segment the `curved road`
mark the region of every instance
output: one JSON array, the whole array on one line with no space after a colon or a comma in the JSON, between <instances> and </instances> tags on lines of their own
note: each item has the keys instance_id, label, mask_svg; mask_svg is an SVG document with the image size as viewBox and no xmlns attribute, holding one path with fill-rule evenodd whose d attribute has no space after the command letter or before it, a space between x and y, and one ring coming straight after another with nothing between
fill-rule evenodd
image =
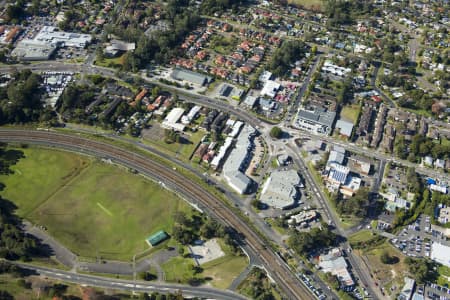
<instances>
[{"instance_id":1,"label":"curved road","mask_svg":"<svg viewBox=\"0 0 450 300\"><path fill-rule=\"evenodd\" d=\"M315 297L311 293L272 250L266 246L264 241L260 238L246 222L236 215L232 211L227 205L205 190L197 183L181 175L176 171L160 163L153 161L146 157L112 145L80 137L50 132L40 131L12 130L0 130L0 140L6 142L17 142L34 143L70 149L75 151L88 153L100 157L112 158L115 162L137 170L143 174L161 181L172 187L187 198L196 201L213 216L236 230L244 237L242 242L247 251L252 252L260 258L264 267L268 270L269 274L283 290L290 299L310 299Z\"/></svg>"},{"instance_id":2,"label":"curved road","mask_svg":"<svg viewBox=\"0 0 450 300\"><path fill-rule=\"evenodd\" d=\"M257 117L238 107L234 107L223 101L214 99L191 92L183 88L179 88L159 82L150 78L141 76L141 78L151 84L159 85L160 86L167 90L172 91L178 94L180 100L183 100L221 111L227 112L238 117L247 123L255 127L259 127L262 123ZM32 71L39 72L53 71L62 72L70 72L88 74L98 74L106 77L118 79L115 73L115 71L104 67L89 65L84 65L62 62L53 61L27 65L0 66L0 72L13 72L16 70L28 69ZM129 73L128 76L135 76L137 75Z\"/></svg>"},{"instance_id":3,"label":"curved road","mask_svg":"<svg viewBox=\"0 0 450 300\"><path fill-rule=\"evenodd\" d=\"M87 285L107 289L125 290L135 292L150 292L171 293L175 294L179 291L183 292L183 296L208 298L229 300L240 299L248 299L232 291L213 289L215 288L203 287L194 287L185 285L173 284L169 284L153 282L125 280L84 274L76 274L66 271L21 263L15 262L9 262L25 269L26 269L46 277L56 279L81 285Z\"/></svg>"}]
</instances>

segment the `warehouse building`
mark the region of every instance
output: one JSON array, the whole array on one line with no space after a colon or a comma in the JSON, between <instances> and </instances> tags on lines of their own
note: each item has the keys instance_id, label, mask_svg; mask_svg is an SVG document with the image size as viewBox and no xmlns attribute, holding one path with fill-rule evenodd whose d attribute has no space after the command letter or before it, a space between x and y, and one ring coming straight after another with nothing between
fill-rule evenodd
<instances>
[{"instance_id":1,"label":"warehouse building","mask_svg":"<svg viewBox=\"0 0 450 300\"><path fill-rule=\"evenodd\" d=\"M175 68L171 73L171 77L176 80L184 81L192 83L198 85L202 86L208 84L211 78L202 74L198 73L188 70L179 68Z\"/></svg>"},{"instance_id":2,"label":"warehouse building","mask_svg":"<svg viewBox=\"0 0 450 300\"><path fill-rule=\"evenodd\" d=\"M350 122L343 120L338 120L336 123L336 128L339 129L339 134L344 137L349 138L351 137L353 130L353 124Z\"/></svg>"},{"instance_id":3,"label":"warehouse building","mask_svg":"<svg viewBox=\"0 0 450 300\"><path fill-rule=\"evenodd\" d=\"M195 106L191 108L187 115L183 116L181 122L182 123L186 125L189 125L197 116L201 109L201 106L195 105Z\"/></svg>"},{"instance_id":4,"label":"warehouse building","mask_svg":"<svg viewBox=\"0 0 450 300\"><path fill-rule=\"evenodd\" d=\"M230 153L228 157L223 166L223 174L229 186L233 188L237 192L240 194L245 194L248 190L252 183L252 180L244 174L249 162L251 159L251 150L253 146L253 139L257 131L252 127L246 124L242 129L237 139L235 147Z\"/></svg>"},{"instance_id":5,"label":"warehouse building","mask_svg":"<svg viewBox=\"0 0 450 300\"><path fill-rule=\"evenodd\" d=\"M82 34L60 31L56 27L50 26L44 26L34 39L34 41L44 43L48 45L63 47L84 48L92 42L92 36L88 34Z\"/></svg>"},{"instance_id":6,"label":"warehouse building","mask_svg":"<svg viewBox=\"0 0 450 300\"><path fill-rule=\"evenodd\" d=\"M300 178L297 171L291 169L286 171L282 170L277 171L273 171L270 176L265 183L261 192L260 201L272 207L280 209L285 209L293 206L299 197L299 193L297 187L300 183Z\"/></svg>"},{"instance_id":7,"label":"warehouse building","mask_svg":"<svg viewBox=\"0 0 450 300\"><path fill-rule=\"evenodd\" d=\"M15 58L20 61L30 61L49 60L54 53L56 49L56 47L52 45L49 45L45 43L39 42L32 40L21 40L17 45L15 49L11 52L11 56Z\"/></svg>"}]
</instances>

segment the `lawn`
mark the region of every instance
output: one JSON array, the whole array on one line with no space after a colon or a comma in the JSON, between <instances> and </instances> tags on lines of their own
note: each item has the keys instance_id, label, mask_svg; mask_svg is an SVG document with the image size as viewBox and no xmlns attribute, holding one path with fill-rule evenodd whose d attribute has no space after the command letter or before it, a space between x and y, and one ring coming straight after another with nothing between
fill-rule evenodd
<instances>
[{"instance_id":1,"label":"lawn","mask_svg":"<svg viewBox=\"0 0 450 300\"><path fill-rule=\"evenodd\" d=\"M213 278L211 283L213 287L224 289L228 288L236 277L246 268L248 264L248 260L245 255L239 256L232 254L229 246L225 244L222 240L219 240L219 244L226 255L222 257L206 263L202 265L203 270L202 276L206 278Z\"/></svg>"},{"instance_id":2,"label":"lawn","mask_svg":"<svg viewBox=\"0 0 450 300\"><path fill-rule=\"evenodd\" d=\"M102 60L96 60L95 63L97 65L103 67L119 68L120 67L123 65L125 56L124 55L114 58L105 58Z\"/></svg>"},{"instance_id":3,"label":"lawn","mask_svg":"<svg viewBox=\"0 0 450 300\"><path fill-rule=\"evenodd\" d=\"M277 225L277 223L274 218L268 218L267 221L274 230L281 235L287 235L289 234L288 230L289 232L288 228L281 227Z\"/></svg>"},{"instance_id":4,"label":"lawn","mask_svg":"<svg viewBox=\"0 0 450 300\"><path fill-rule=\"evenodd\" d=\"M441 138L441 144L444 146L450 146L450 139L444 138L445 137Z\"/></svg>"},{"instance_id":5,"label":"lawn","mask_svg":"<svg viewBox=\"0 0 450 300\"><path fill-rule=\"evenodd\" d=\"M119 167L97 161L95 159L58 151L34 148L26 149L26 158L19 161L15 168L22 171L7 178L7 187L4 193L8 198L19 206L19 213L26 213L26 217L35 224L46 225L49 233L77 254L86 257L94 257L97 253L106 259L130 260L134 254L149 248L144 240L151 234L162 229L170 233L173 223L173 213L179 210L190 213L190 207L174 194L155 183L140 176L132 174ZM24 178L25 170L33 166L37 174ZM75 175L75 171L79 166L80 162L86 166ZM17 191L10 191L20 184L27 186ZM45 175L41 169L47 170ZM20 190L29 192L22 194Z\"/></svg>"},{"instance_id":6,"label":"lawn","mask_svg":"<svg viewBox=\"0 0 450 300\"><path fill-rule=\"evenodd\" d=\"M56 299L50 296L49 296L47 292L37 289L26 288L21 281L24 280L28 283L36 286L51 287L55 284L61 284L61 282L57 282L56 280L45 280L37 276L30 276L23 278L16 278L10 274L0 274L0 284L1 290L5 291L14 296L14 299L21 300L35 299L44 300ZM62 283L66 287L64 292L61 294L66 295L70 295L78 297L82 296L80 287L74 284L66 283ZM6 299L5 297L0 299Z\"/></svg>"},{"instance_id":7,"label":"lawn","mask_svg":"<svg viewBox=\"0 0 450 300\"><path fill-rule=\"evenodd\" d=\"M220 35L214 35L211 37L210 44L210 48L211 48L216 52L223 55L227 55L231 53L236 47L239 41L238 39L233 36L229 37Z\"/></svg>"},{"instance_id":8,"label":"lawn","mask_svg":"<svg viewBox=\"0 0 450 300\"><path fill-rule=\"evenodd\" d=\"M437 283L442 286L449 285L450 283L450 268L443 265L440 265L438 269L439 276L437 282Z\"/></svg>"},{"instance_id":9,"label":"lawn","mask_svg":"<svg viewBox=\"0 0 450 300\"><path fill-rule=\"evenodd\" d=\"M360 106L357 104L353 104L351 105L345 105L342 109L340 114L341 118L345 119L355 124L358 118L360 111Z\"/></svg>"},{"instance_id":10,"label":"lawn","mask_svg":"<svg viewBox=\"0 0 450 300\"><path fill-rule=\"evenodd\" d=\"M366 230L366 229L357 232L351 235L350 235L348 239L350 243L361 242L367 241L373 238L374 236L370 230Z\"/></svg>"},{"instance_id":11,"label":"lawn","mask_svg":"<svg viewBox=\"0 0 450 300\"><path fill-rule=\"evenodd\" d=\"M189 132L185 135L187 139L182 139L181 143L174 142L169 144L164 141L164 134L162 130L156 128L157 124L154 128L147 131L149 133L144 133L144 143L154 147L167 153L174 155L178 155L180 159L187 161L195 149L202 138L205 134L205 132L200 130L193 132Z\"/></svg>"},{"instance_id":12,"label":"lawn","mask_svg":"<svg viewBox=\"0 0 450 300\"><path fill-rule=\"evenodd\" d=\"M217 288L224 289L228 288L236 277L246 268L248 261L246 256L237 256L232 254L229 246L219 239L220 246L225 253L225 256L216 259L203 264L201 267L204 270L200 273L195 274L193 267L195 264L192 258L176 257L171 259L162 265L164 271L166 276L166 280L170 282L183 283L187 283L193 279L203 280L208 282L213 286Z\"/></svg>"},{"instance_id":13,"label":"lawn","mask_svg":"<svg viewBox=\"0 0 450 300\"><path fill-rule=\"evenodd\" d=\"M164 269L165 277L166 281L171 282L182 283L186 283L195 277L193 266L194 268L195 264L193 260L189 258L185 258L180 256L172 258L168 261L162 265L163 271Z\"/></svg>"},{"instance_id":14,"label":"lawn","mask_svg":"<svg viewBox=\"0 0 450 300\"><path fill-rule=\"evenodd\" d=\"M362 220L362 218L350 215L342 215L337 214L340 216L340 220L341 226L343 229L348 229L353 227L360 223Z\"/></svg>"},{"instance_id":15,"label":"lawn","mask_svg":"<svg viewBox=\"0 0 450 300\"><path fill-rule=\"evenodd\" d=\"M295 6L301 7L310 8L313 6L318 7L320 11L321 7L322 9L323 0L288 0L288 4Z\"/></svg>"},{"instance_id":16,"label":"lawn","mask_svg":"<svg viewBox=\"0 0 450 300\"><path fill-rule=\"evenodd\" d=\"M63 185L68 184L81 172L93 162L87 157L75 155L69 152L53 150L47 150L36 148L30 148L26 149L17 149L17 151L23 151L25 158L20 160L19 163L11 167L15 174L8 176L0 175L0 182L4 183L6 187L0 194L3 197L14 202L18 207L17 214L25 218L35 209L44 202Z\"/></svg>"},{"instance_id":17,"label":"lawn","mask_svg":"<svg viewBox=\"0 0 450 300\"><path fill-rule=\"evenodd\" d=\"M371 272L373 276L377 283L378 282L380 286L384 286L387 292L393 295L397 294L400 291L404 284L404 278L408 273L408 268L404 261L405 256L399 251L387 242L385 242L380 246L376 248L363 253L367 258ZM395 264L383 264L380 259L381 254L384 250L388 251L390 256L395 256L399 258L399 262ZM391 291L391 287L394 287L393 291Z\"/></svg>"}]
</instances>

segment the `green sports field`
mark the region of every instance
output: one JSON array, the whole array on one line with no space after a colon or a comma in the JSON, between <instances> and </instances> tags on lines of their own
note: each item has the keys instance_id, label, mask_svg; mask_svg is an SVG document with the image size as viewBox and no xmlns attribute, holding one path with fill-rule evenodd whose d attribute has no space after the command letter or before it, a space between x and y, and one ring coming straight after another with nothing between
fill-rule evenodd
<instances>
[{"instance_id":1,"label":"green sports field","mask_svg":"<svg viewBox=\"0 0 450 300\"><path fill-rule=\"evenodd\" d=\"M9 176L0 176L0 181L7 186L1 193L3 197L15 203L18 207L18 214L36 224L46 226L49 233L77 254L86 257L94 257L98 254L107 259L130 260L134 254L149 248L144 241L150 234L162 229L170 234L173 223L172 214L178 210L189 212L190 208L184 201L169 191L162 188L157 184L138 175L132 174L117 166L104 163L92 158L61 151L37 148L21 149L26 156L11 168L16 172Z\"/></svg>"}]
</instances>

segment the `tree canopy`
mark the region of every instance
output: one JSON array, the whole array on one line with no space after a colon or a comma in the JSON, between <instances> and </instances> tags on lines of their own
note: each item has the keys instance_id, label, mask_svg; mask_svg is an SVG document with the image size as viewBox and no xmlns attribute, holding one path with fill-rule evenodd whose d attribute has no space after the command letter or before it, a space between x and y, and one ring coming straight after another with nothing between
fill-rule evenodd
<instances>
[{"instance_id":1,"label":"tree canopy","mask_svg":"<svg viewBox=\"0 0 450 300\"><path fill-rule=\"evenodd\" d=\"M367 210L369 203L369 190L366 188L360 188L355 194L354 196L347 199L343 199L339 201L337 205L337 209L340 214L346 214L355 216L359 217L363 217L367 214Z\"/></svg>"},{"instance_id":2,"label":"tree canopy","mask_svg":"<svg viewBox=\"0 0 450 300\"><path fill-rule=\"evenodd\" d=\"M435 263L427 260L419 259L415 259L408 257L403 261L408 265L409 271L416 280L419 285L426 282L434 282L437 278L437 273L434 269Z\"/></svg>"},{"instance_id":3,"label":"tree canopy","mask_svg":"<svg viewBox=\"0 0 450 300\"><path fill-rule=\"evenodd\" d=\"M308 232L302 232L294 231L291 235L288 241L289 246L300 255L306 255L313 250L316 250L334 245L336 241L337 236L325 225L323 229L315 228Z\"/></svg>"},{"instance_id":4,"label":"tree canopy","mask_svg":"<svg viewBox=\"0 0 450 300\"><path fill-rule=\"evenodd\" d=\"M285 76L290 69L292 68L294 63L298 60L302 59L305 55L307 48L306 44L299 40L285 40L281 46L281 47L276 50L272 56L272 58L268 66L269 70L276 76Z\"/></svg>"},{"instance_id":5,"label":"tree canopy","mask_svg":"<svg viewBox=\"0 0 450 300\"><path fill-rule=\"evenodd\" d=\"M371 6L370 1L358 0L325 0L325 12L328 18L329 18L328 23L331 26L346 25L354 23L355 19L359 16L369 12L371 10Z\"/></svg>"},{"instance_id":6,"label":"tree canopy","mask_svg":"<svg viewBox=\"0 0 450 300\"><path fill-rule=\"evenodd\" d=\"M271 129L270 134L270 135L272 138L276 138L278 139L282 137L283 132L280 127L275 126Z\"/></svg>"},{"instance_id":7,"label":"tree canopy","mask_svg":"<svg viewBox=\"0 0 450 300\"><path fill-rule=\"evenodd\" d=\"M41 98L43 91L40 87L41 77L29 70L25 70L23 71L14 73L12 76L13 78L6 87L0 87L0 124L34 122L39 121L41 116L45 113L44 107Z\"/></svg>"}]
</instances>

